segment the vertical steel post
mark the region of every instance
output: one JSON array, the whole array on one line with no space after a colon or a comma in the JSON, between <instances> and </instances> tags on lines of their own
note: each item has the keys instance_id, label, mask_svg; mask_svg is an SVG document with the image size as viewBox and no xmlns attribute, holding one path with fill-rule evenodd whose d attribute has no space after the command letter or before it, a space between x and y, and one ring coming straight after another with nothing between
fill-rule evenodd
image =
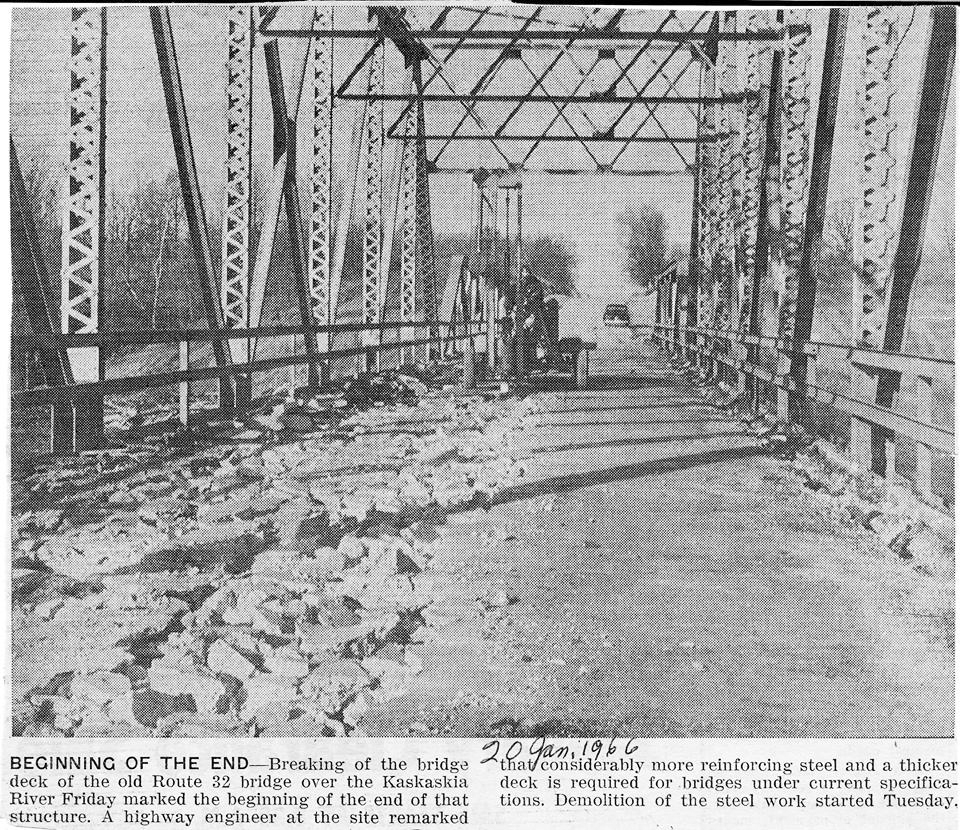
<instances>
[{"instance_id":1,"label":"vertical steel post","mask_svg":"<svg viewBox=\"0 0 960 830\"><path fill-rule=\"evenodd\" d=\"M810 10L790 10L785 13L786 25L784 99L784 121L782 166L783 174L783 247L784 287L780 310L779 337L786 342L786 351L779 351L777 365L777 376L789 375L794 336L798 284L803 243L803 231L807 200L809 131L807 120L809 109L809 75L810 55L809 30ZM786 421L789 417L789 397L785 388L777 387L777 420Z\"/></svg>"},{"instance_id":2,"label":"vertical steel post","mask_svg":"<svg viewBox=\"0 0 960 830\"><path fill-rule=\"evenodd\" d=\"M244 328L249 325L250 309L250 266L252 183L251 177L252 75L252 59L254 36L252 8L248 6L229 6L227 14L227 68L226 99L227 103L226 176L222 240L221 279L221 298L225 325L229 328ZM247 363L250 359L250 338L229 341L233 363ZM250 399L250 376L238 377L236 381L237 406L241 406Z\"/></svg>"},{"instance_id":3,"label":"vertical steel post","mask_svg":"<svg viewBox=\"0 0 960 830\"><path fill-rule=\"evenodd\" d=\"M220 305L218 280L214 270L201 191L193 151L171 23L168 9L163 7L150 7L150 14L161 77L184 205L198 276L199 286L209 328L216 330L223 330L223 313ZM220 405L223 410L233 409L233 384L229 376L219 380ZM226 344L216 340L212 345L217 366L229 366L230 360Z\"/></svg>"},{"instance_id":4,"label":"vertical steel post","mask_svg":"<svg viewBox=\"0 0 960 830\"><path fill-rule=\"evenodd\" d=\"M839 98L846 33L847 11L843 9L831 9L828 14L825 48L811 162L810 186L797 279L795 321L793 336L796 343L801 344L811 338L816 294L816 271L823 235L838 102ZM809 358L803 350L795 348L791 360L791 376L798 389L797 393L790 396L791 418L799 413L806 387Z\"/></svg>"},{"instance_id":5,"label":"vertical steel post","mask_svg":"<svg viewBox=\"0 0 960 830\"><path fill-rule=\"evenodd\" d=\"M383 252L383 150L384 138L384 106L382 98L373 97L368 101L364 127L365 149L365 209L363 263L363 322L371 325L379 322L379 307L381 268L381 260ZM372 57L367 91L370 96L382 96L384 89L384 41L380 33L376 31L377 43ZM375 332L365 330L361 341L368 347L375 343ZM372 371L374 367L368 352L365 371Z\"/></svg>"},{"instance_id":6,"label":"vertical steel post","mask_svg":"<svg viewBox=\"0 0 960 830\"><path fill-rule=\"evenodd\" d=\"M703 136L712 140L702 145L700 179L700 232L699 271L701 276L698 297L698 312L697 325L702 328L710 328L714 309L717 252L716 248L718 220L718 177L716 164L717 148L713 140L716 133L716 113L714 105L708 104L703 107L704 130ZM708 62L704 69L704 82L703 95L708 98L716 95L716 55L713 62ZM698 363L712 376L713 362L703 354L712 343L711 333L697 335L702 351L698 353Z\"/></svg>"},{"instance_id":7,"label":"vertical steel post","mask_svg":"<svg viewBox=\"0 0 960 830\"><path fill-rule=\"evenodd\" d=\"M694 150L694 170L690 233L690 241L684 302L684 318L682 323L683 327L698 326L699 308L699 295L702 283L701 268L701 255L703 244L701 229L702 193L701 185L703 161L702 145L700 141L703 134L703 105L698 103L696 113L696 131L697 143ZM697 342L697 337L686 330L683 337L686 359L699 361L691 349ZM703 69L701 65L698 89L702 93L703 77Z\"/></svg>"},{"instance_id":8,"label":"vertical steel post","mask_svg":"<svg viewBox=\"0 0 960 830\"><path fill-rule=\"evenodd\" d=\"M862 93L861 104L863 128L863 198L862 205L863 227L863 269L858 285L863 304L855 310L855 344L879 347L883 336L882 304L888 282L892 251L893 230L889 220L894 196L891 180L896 161L890 151L891 136L894 126L890 111L893 89L891 74L894 55L894 10L882 7L868 7L863 10ZM851 417L851 458L865 470L882 471L885 465L884 433L862 419ZM851 364L851 393L854 398L873 400L877 391L877 378Z\"/></svg>"},{"instance_id":9,"label":"vertical steel post","mask_svg":"<svg viewBox=\"0 0 960 830\"><path fill-rule=\"evenodd\" d=\"M436 277L431 202L429 184L430 164L427 153L426 131L424 103L421 96L416 102L417 192L417 261L422 283L423 309L424 316L428 323L429 337L434 338L439 336L438 313L439 309L438 284ZM424 88L420 61L415 61L412 66L414 88L417 94L422 96ZM428 360L439 353L440 346L436 344L427 348Z\"/></svg>"},{"instance_id":10,"label":"vertical steel post","mask_svg":"<svg viewBox=\"0 0 960 830\"><path fill-rule=\"evenodd\" d=\"M416 319L416 293L418 264L417 259L418 250L417 241L417 164L416 111L414 107L410 107L404 119L403 134L401 176L401 277L400 294L401 320L406 323ZM415 359L414 347L405 347L401 359L401 363L413 363ZM405 329L404 334L408 336L413 333L413 329Z\"/></svg>"},{"instance_id":11,"label":"vertical steel post","mask_svg":"<svg viewBox=\"0 0 960 830\"><path fill-rule=\"evenodd\" d=\"M716 256L714 265L716 293L711 325L722 332L728 330L731 324L731 308L734 297L733 285L734 269L734 176L729 105L721 104L716 109L714 128L719 135L716 147L715 191L716 209ZM718 61L718 92L721 96L731 88L735 69L731 67L732 55L732 45L730 41L724 41L719 44ZM736 32L736 12L725 12L723 19L723 32ZM713 351L724 353L728 350L724 340L715 340ZM725 365L718 361L716 365L717 379L724 379Z\"/></svg>"},{"instance_id":12,"label":"vertical steel post","mask_svg":"<svg viewBox=\"0 0 960 830\"><path fill-rule=\"evenodd\" d=\"M782 52L774 51L771 57L769 86L766 98L765 127L761 188L758 209L757 236L751 309L751 318L748 324L748 333L760 335L764 334L764 323L770 315L774 297L769 274L771 253L776 227L772 220L779 222L779 198L778 194L781 127ZM753 362L759 362L764 350L752 345L747 356ZM760 407L762 387L754 382L754 404Z\"/></svg>"},{"instance_id":13,"label":"vertical steel post","mask_svg":"<svg viewBox=\"0 0 960 830\"><path fill-rule=\"evenodd\" d=\"M895 124L890 112L894 86L892 76L895 42L895 10L885 7L868 7L865 11L863 66L864 149L863 162L865 174L863 200L864 215L863 312L860 329L863 343L876 347L881 344L883 324L883 300L885 296L893 251L894 230L891 224L891 208L895 199L892 185L896 160L891 151L891 139Z\"/></svg>"},{"instance_id":14,"label":"vertical steel post","mask_svg":"<svg viewBox=\"0 0 960 830\"><path fill-rule=\"evenodd\" d=\"M69 108L69 147L64 205L61 293L61 328L64 333L90 333L98 331L103 305L101 289L101 268L104 232L105 189L106 9L76 8L71 10L71 34ZM62 448L90 449L103 441L103 396L90 395L74 400L72 407L72 425L62 418L57 423L58 433L68 430L70 436L58 434L56 443ZM67 349L73 374L76 381L97 381L103 378L103 355L99 346Z\"/></svg>"},{"instance_id":15,"label":"vertical steel post","mask_svg":"<svg viewBox=\"0 0 960 830\"><path fill-rule=\"evenodd\" d=\"M332 322L331 298L332 212L333 165L333 85L332 38L316 37L311 40L312 98L312 135L311 206L309 236L308 269L309 288L314 320L322 326ZM315 29L332 29L333 14L331 6L316 6L312 23ZM322 334L317 337L318 351L325 354L330 348L330 335ZM325 360L321 368L325 380L329 380L330 362Z\"/></svg>"},{"instance_id":16,"label":"vertical steel post","mask_svg":"<svg viewBox=\"0 0 960 830\"><path fill-rule=\"evenodd\" d=\"M270 96L273 109L275 161L284 163L283 200L286 214L293 281L301 323L305 328L303 336L308 368L306 385L315 386L318 382L318 359L315 333L306 329L315 323L310 298L306 262L306 244L299 191L297 184L296 133L296 121L308 57L305 53L302 73L294 76L298 82L292 114L287 104L277 41L271 40L266 43L264 50Z\"/></svg>"},{"instance_id":17,"label":"vertical steel post","mask_svg":"<svg viewBox=\"0 0 960 830\"><path fill-rule=\"evenodd\" d=\"M739 325L740 331L747 331L753 314L756 272L757 240L760 215L759 209L764 150L763 111L761 92L761 65L763 52L760 44L752 41L748 44L745 65L745 88L750 95L743 104L743 159L744 169L742 199L742 236L744 297L741 303ZM767 22L765 11L749 11L745 27L749 33L765 27Z\"/></svg>"},{"instance_id":18,"label":"vertical steel post","mask_svg":"<svg viewBox=\"0 0 960 830\"><path fill-rule=\"evenodd\" d=\"M906 186L901 224L890 274L882 345L885 351L900 352L903 347L910 293L921 263L923 239L926 228L933 184L952 84L956 45L956 9L952 6L932 7L926 59L906 172ZM884 407L892 407L900 384L900 375L881 372L877 380L877 404ZM922 400L931 393L927 379L920 379L918 407L925 405ZM921 449L918 464L924 459Z\"/></svg>"},{"instance_id":19,"label":"vertical steel post","mask_svg":"<svg viewBox=\"0 0 960 830\"><path fill-rule=\"evenodd\" d=\"M12 138L10 142L11 187L11 263L14 292L22 297L27 318L33 332L52 335L59 330L58 310L54 303L49 277L37 242L34 221L31 213L25 185ZM39 351L46 383L50 385L61 385L74 382L67 350L51 342L40 346ZM50 407L50 449L54 454L73 451L73 412L71 407L59 403Z\"/></svg>"},{"instance_id":20,"label":"vertical steel post","mask_svg":"<svg viewBox=\"0 0 960 830\"><path fill-rule=\"evenodd\" d=\"M764 57L769 52L756 42L752 41L747 44L744 68L745 89L751 95L743 103L742 123L743 127L742 154L743 173L742 180L739 249L742 253L741 264L742 295L740 303L738 327L741 333L754 333L758 295L757 274L757 248L761 216L760 207L765 147L763 124L763 100L762 91L766 85L762 81ZM751 33L768 25L766 12L752 10L747 13L746 30ZM744 390L753 404L755 399L756 379L747 373L744 377ZM742 346L738 353L747 361L756 357L756 350L749 346Z\"/></svg>"}]
</instances>

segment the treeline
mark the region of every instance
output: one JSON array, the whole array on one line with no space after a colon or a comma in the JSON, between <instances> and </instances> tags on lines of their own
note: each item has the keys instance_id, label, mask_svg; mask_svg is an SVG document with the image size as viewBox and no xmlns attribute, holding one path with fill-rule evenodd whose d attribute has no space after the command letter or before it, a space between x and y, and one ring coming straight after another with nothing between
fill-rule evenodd
<instances>
[{"instance_id":1,"label":"treeline","mask_svg":"<svg viewBox=\"0 0 960 830\"><path fill-rule=\"evenodd\" d=\"M124 192L111 192L106 208L101 279L103 307L101 329L119 331L202 327L206 325L198 277L177 175L173 170L163 181L138 181ZM61 269L62 183L48 173L52 166L33 158L25 166L25 182L41 251L50 277L54 303L59 303ZM288 235L282 213L277 231L261 323L265 325L296 322L299 312L293 279ZM573 290L576 260L568 243L540 233L525 239L524 259L555 293L570 294ZM340 309L345 320L360 314L363 260L363 227L354 222L349 229L341 284ZM436 275L442 292L450 255L471 255L469 232L437 235L435 242ZM208 235L217 274L222 253L222 207L208 205ZM264 187L255 181L251 238L251 268L255 266L256 246L262 224ZM390 271L391 287L400 276L401 242L399 232L393 241ZM505 244L503 239L497 240L497 262L502 263Z\"/></svg>"}]
</instances>

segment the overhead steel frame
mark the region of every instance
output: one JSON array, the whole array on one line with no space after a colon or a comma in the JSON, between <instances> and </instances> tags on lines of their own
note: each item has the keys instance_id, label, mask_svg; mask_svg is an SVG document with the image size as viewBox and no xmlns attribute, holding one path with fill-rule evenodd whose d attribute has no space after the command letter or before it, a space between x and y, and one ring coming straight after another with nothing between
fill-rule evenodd
<instances>
[{"instance_id":1,"label":"overhead steel frame","mask_svg":"<svg viewBox=\"0 0 960 830\"><path fill-rule=\"evenodd\" d=\"M106 47L107 21L105 8L73 8L71 12L71 30L68 147L63 226L61 294L61 330L65 333L92 333L98 331L103 307L101 288L101 259L104 237L105 186ZM76 401L70 409L58 408L53 419L53 444L57 450L90 449L103 441L103 396L90 395ZM68 353L73 376L78 381L97 381L103 378L103 355L99 347L69 348Z\"/></svg>"},{"instance_id":2,"label":"overhead steel frame","mask_svg":"<svg viewBox=\"0 0 960 830\"><path fill-rule=\"evenodd\" d=\"M807 200L809 132L808 122L810 79L809 10L790 10L785 12L786 34L785 40L782 169L782 252L784 271L784 286L780 309L779 338L789 342L793 339L796 314L796 304L803 239L803 231ZM777 420L787 421L788 413L788 397L785 390L777 387ZM779 374L786 374L790 368L790 353L781 353L778 358Z\"/></svg>"},{"instance_id":3,"label":"overhead steel frame","mask_svg":"<svg viewBox=\"0 0 960 830\"><path fill-rule=\"evenodd\" d=\"M331 282L332 251L333 123L333 78L332 41L325 38L313 38L311 44L312 98L312 141L311 204L308 263L309 289L315 323L323 325L333 322ZM313 28L332 27L333 10L331 6L317 6L314 12ZM318 339L318 350L322 353L329 349L329 335L321 335ZM329 380L329 361L323 363L324 377Z\"/></svg>"},{"instance_id":4,"label":"overhead steel frame","mask_svg":"<svg viewBox=\"0 0 960 830\"><path fill-rule=\"evenodd\" d=\"M226 141L226 175L222 240L221 279L221 298L225 325L229 328L246 328L250 323L250 269L252 188L251 171L252 85L252 62L254 43L253 8L248 6L229 6L227 14L227 70L226 93L227 130ZM228 341L234 363L247 363L251 358L250 341L246 339ZM237 404L241 404L250 397L249 378L237 377Z\"/></svg>"}]
</instances>

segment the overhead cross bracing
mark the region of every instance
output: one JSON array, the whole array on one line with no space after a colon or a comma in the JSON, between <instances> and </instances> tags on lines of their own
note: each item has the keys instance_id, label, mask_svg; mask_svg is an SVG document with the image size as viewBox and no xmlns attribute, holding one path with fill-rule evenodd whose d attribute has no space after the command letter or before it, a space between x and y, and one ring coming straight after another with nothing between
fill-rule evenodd
<instances>
[{"instance_id":1,"label":"overhead cross bracing","mask_svg":"<svg viewBox=\"0 0 960 830\"><path fill-rule=\"evenodd\" d=\"M401 127L410 104L424 103L429 162L440 168L464 153L457 144L475 141L483 165L542 170L638 174L653 169L669 174L689 172L694 161L688 145L724 139L725 135L697 135L697 106L736 104L757 91L726 89L721 95L705 96L698 81L702 66L720 42L766 44L783 38L785 28L776 26L736 32L716 31L707 12L535 7L507 11L488 7L402 8L378 7L372 10L379 28L359 27L364 13L355 9L336 13L336 24L325 29L300 27L293 11L281 7L266 14L260 24L261 34L283 38L329 38L333 48L354 49L358 59L333 80L336 100L381 101L404 104L389 117L388 138L403 138ZM424 88L413 94L402 88L403 72L388 72L385 89L373 92L364 85L369 62L374 59L373 39L381 35L393 42L405 62L414 59L424 64ZM660 164L661 157L680 163L676 168ZM650 148L662 144L669 155Z\"/></svg>"}]
</instances>

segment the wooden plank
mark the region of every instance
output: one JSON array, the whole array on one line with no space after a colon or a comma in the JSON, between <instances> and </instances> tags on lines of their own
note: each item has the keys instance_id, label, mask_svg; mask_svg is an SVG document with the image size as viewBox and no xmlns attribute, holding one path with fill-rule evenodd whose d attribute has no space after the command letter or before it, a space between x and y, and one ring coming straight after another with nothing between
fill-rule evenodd
<instances>
[{"instance_id":1,"label":"wooden plank","mask_svg":"<svg viewBox=\"0 0 960 830\"><path fill-rule=\"evenodd\" d=\"M933 448L950 454L954 454L954 434L930 423L920 423L916 420L869 402L854 399L846 395L810 385L806 394L810 399L830 405L864 423L885 428L925 444ZM735 369L746 372L767 383L789 392L800 392L799 388L790 376L775 373L758 366L726 356L714 357ZM697 347L705 355L713 353L708 349ZM656 334L659 339L666 340L666 335Z\"/></svg>"},{"instance_id":2,"label":"wooden plank","mask_svg":"<svg viewBox=\"0 0 960 830\"><path fill-rule=\"evenodd\" d=\"M371 330L424 327L427 321L421 319L383 323L349 323L305 326L297 325L262 326L255 328L241 328L217 331L205 329L150 330L141 332L124 331L116 332L76 333L67 334L35 332L14 338L15 344L64 346L79 345L119 346L123 345L176 344L184 341L199 342L217 342L239 337L244 338L264 338L293 335L303 335L305 331L320 334L337 334Z\"/></svg>"},{"instance_id":3,"label":"wooden plank","mask_svg":"<svg viewBox=\"0 0 960 830\"><path fill-rule=\"evenodd\" d=\"M948 383L953 383L955 372L953 364L919 356L896 354L858 350L851 359L851 363L858 368L876 373L882 371L900 376L907 375L921 375L939 379Z\"/></svg>"},{"instance_id":4,"label":"wooden plank","mask_svg":"<svg viewBox=\"0 0 960 830\"><path fill-rule=\"evenodd\" d=\"M917 490L922 498L929 502L933 497L932 484L932 464L933 460L930 446L922 442L918 442L916 450L916 461L915 482ZM933 411L932 378L920 376L917 380L915 414L917 421L928 422L932 421Z\"/></svg>"},{"instance_id":5,"label":"wooden plank","mask_svg":"<svg viewBox=\"0 0 960 830\"><path fill-rule=\"evenodd\" d=\"M248 364L201 368L151 375L107 379L102 381L54 387L44 386L16 393L12 397L13 404L19 406L36 406L63 401L71 401L91 393L108 394L122 394L160 386L175 385L185 381L194 382L256 372L271 371L275 369L308 364L315 358L306 354L256 360ZM367 347L363 346L335 350L321 356L321 360L360 356L373 351L422 346L464 339L467 335L460 334L453 336L405 340ZM483 333L481 329L473 332L473 337Z\"/></svg>"}]
</instances>

